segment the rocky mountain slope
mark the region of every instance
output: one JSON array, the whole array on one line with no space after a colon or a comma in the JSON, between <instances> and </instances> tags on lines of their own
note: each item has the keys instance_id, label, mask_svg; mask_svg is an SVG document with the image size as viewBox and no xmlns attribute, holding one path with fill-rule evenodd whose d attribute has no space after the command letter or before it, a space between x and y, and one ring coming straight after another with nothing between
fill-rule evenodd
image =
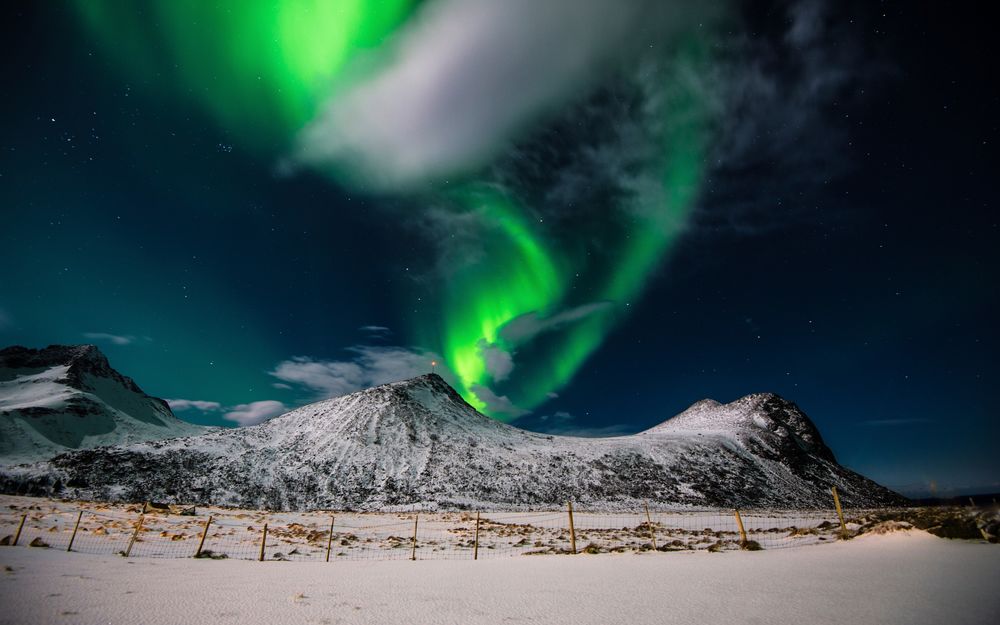
<instances>
[{"instance_id":1,"label":"rocky mountain slope","mask_svg":"<svg viewBox=\"0 0 1000 625\"><path fill-rule=\"evenodd\" d=\"M215 431L199 436L66 453L47 462L0 469L0 489L9 492L134 501L151 500L212 503L274 509L368 509L424 503L443 508L504 508L557 506L570 499L587 508L636 508L644 499L661 505L830 507L830 485L836 485L846 506L871 506L901 503L900 496L837 464L812 423L794 404L770 394L751 395L725 406L706 400L660 425L636 435L594 439L535 434L493 420L475 411L439 376L430 374L305 406L255 427Z\"/></svg>"},{"instance_id":2,"label":"rocky mountain slope","mask_svg":"<svg viewBox=\"0 0 1000 625\"><path fill-rule=\"evenodd\" d=\"M70 450L200 434L207 429L177 419L163 400L146 395L133 381L111 368L105 356L93 345L64 346L55 345L39 350L16 346L0 350L0 464L45 459Z\"/></svg>"}]
</instances>

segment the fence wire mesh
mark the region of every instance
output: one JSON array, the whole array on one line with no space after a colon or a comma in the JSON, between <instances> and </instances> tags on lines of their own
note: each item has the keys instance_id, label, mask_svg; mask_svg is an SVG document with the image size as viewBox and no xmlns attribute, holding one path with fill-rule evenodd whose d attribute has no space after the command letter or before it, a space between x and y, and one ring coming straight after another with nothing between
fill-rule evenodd
<instances>
[{"instance_id":1,"label":"fence wire mesh","mask_svg":"<svg viewBox=\"0 0 1000 625\"><path fill-rule=\"evenodd\" d=\"M192 557L279 561L487 559L539 554L697 551L702 550L777 549L832 542L839 537L840 526L836 511L743 510L706 509L702 510L648 509L615 513L575 510L571 527L568 509L531 512L336 512L274 513L213 508L197 510L197 516L172 514L165 510L144 511L141 505L79 504L15 497L0 499L0 543L34 546L96 554L118 554L146 558L181 558ZM861 511L847 511L848 517Z\"/></svg>"}]
</instances>

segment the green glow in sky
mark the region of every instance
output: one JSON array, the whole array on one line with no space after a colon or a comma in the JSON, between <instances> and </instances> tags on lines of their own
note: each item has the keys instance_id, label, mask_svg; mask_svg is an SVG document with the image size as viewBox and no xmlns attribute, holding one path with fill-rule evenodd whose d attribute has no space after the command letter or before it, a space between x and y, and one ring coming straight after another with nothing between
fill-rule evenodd
<instances>
[{"instance_id":1,"label":"green glow in sky","mask_svg":"<svg viewBox=\"0 0 1000 625\"><path fill-rule=\"evenodd\" d=\"M439 333L445 359L457 376L463 396L478 409L484 410L486 404L471 391L475 385L492 383L481 353L482 343L493 344L499 341L498 330L518 316L534 311L547 314L562 295L564 284L562 273L521 209L511 199L485 187L466 190L460 193L460 201L483 219L490 231L482 238L487 244L480 257L455 268L454 275L449 278L440 320L445 322ZM433 323L438 317L420 320Z\"/></svg>"},{"instance_id":2,"label":"green glow in sky","mask_svg":"<svg viewBox=\"0 0 1000 625\"><path fill-rule=\"evenodd\" d=\"M570 381L621 318L670 249L694 203L701 179L708 131L706 109L693 88L678 79L657 114L662 118L657 138L662 144L658 200L635 208L625 229L606 243L615 250L612 267L585 268L589 297L583 301L568 288L585 263L562 248L515 198L485 185L470 183L449 196L484 223L483 250L454 268L443 286L439 311L421 312L411 325L416 343L441 353L458 379L458 390L472 405L499 418L474 391L479 385L501 390L520 408L533 409ZM110 57L141 85L164 96L201 107L226 131L248 146L273 156L283 154L301 128L314 117L321 105L352 79L346 71L372 71L372 65L350 63L380 46L410 16L416 0L263 0L237 3L218 0L154 0L141 6L112 0L75 0L81 21ZM546 334L544 350L509 343L502 335L505 324L531 313L544 320L565 310L595 302L608 302L606 310L559 326ZM495 379L484 360L484 347L514 354L516 367L509 380ZM688 68L704 61L704 44L682 46L678 54ZM526 348L531 354L530 363L516 360Z\"/></svg>"},{"instance_id":3,"label":"green glow in sky","mask_svg":"<svg viewBox=\"0 0 1000 625\"><path fill-rule=\"evenodd\" d=\"M256 0L238 3L224 0L156 0L146 3L131 3L112 0L75 0L79 16L113 61L124 66L137 81L160 89L166 97L178 97L201 104L223 128L262 148L280 149L291 141L296 131L312 118L318 107L331 94L349 59L379 46L408 15L415 0Z\"/></svg>"},{"instance_id":4,"label":"green glow in sky","mask_svg":"<svg viewBox=\"0 0 1000 625\"><path fill-rule=\"evenodd\" d=\"M703 159L708 136L708 113L692 86L679 81L659 111L663 118L660 190L654 205L639 206L620 239L612 242L616 263L593 288L590 302L610 302L610 309L569 323L553 332L544 350L531 352L531 363L515 362L515 370L502 390L519 408L531 409L546 401L551 393L566 385L604 340L608 332L639 296L651 273L658 268L681 232L696 199L703 173ZM543 318L584 302L570 300L566 289L582 259L569 257L559 246L549 242L540 224L527 221L514 200L483 192L465 194L461 199L463 206L488 218L497 227L481 260L464 265L447 284L445 302L441 316L420 320L425 324L439 323L444 357L459 377L461 394L479 410L486 410L485 403L471 390L479 384L494 389L498 386L487 370L482 353L483 344L492 344L511 351L519 346L507 344L500 335L504 325L522 315L534 313ZM684 63L694 67L705 59L701 45L689 45L681 51Z\"/></svg>"}]
</instances>

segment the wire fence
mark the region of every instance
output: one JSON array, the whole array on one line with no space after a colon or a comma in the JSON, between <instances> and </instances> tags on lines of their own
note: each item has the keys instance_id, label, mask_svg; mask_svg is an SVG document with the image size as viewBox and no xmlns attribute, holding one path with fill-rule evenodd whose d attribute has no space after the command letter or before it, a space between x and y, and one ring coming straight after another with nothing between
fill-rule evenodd
<instances>
[{"instance_id":1,"label":"wire fence","mask_svg":"<svg viewBox=\"0 0 1000 625\"><path fill-rule=\"evenodd\" d=\"M186 514L136 505L82 504L76 509L62 502L21 497L0 498L0 544L42 547L85 553L156 558L184 558L188 557L291 561L481 559L548 554L695 551L699 550L780 549L835 541L851 524L842 525L835 509L810 511L696 509L658 509L648 506L629 514L567 509L532 512L336 512L272 513L214 508L185 510ZM863 511L847 511L847 517L857 516Z\"/></svg>"}]
</instances>

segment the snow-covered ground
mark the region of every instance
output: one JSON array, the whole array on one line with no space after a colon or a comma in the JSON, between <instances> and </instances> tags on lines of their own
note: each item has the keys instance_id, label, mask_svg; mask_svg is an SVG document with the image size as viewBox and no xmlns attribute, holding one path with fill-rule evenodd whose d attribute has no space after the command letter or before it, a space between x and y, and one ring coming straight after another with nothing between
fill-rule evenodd
<instances>
[{"instance_id":1,"label":"snow-covered ground","mask_svg":"<svg viewBox=\"0 0 1000 625\"><path fill-rule=\"evenodd\" d=\"M142 506L0 495L0 541L12 542L23 516L25 520L17 543L25 546L36 540L51 548L66 550L72 538L75 552L112 555L126 550L135 532L130 554L137 557L190 558L196 553L206 521L212 519L202 548L213 557L258 560L266 523L265 560L325 560L328 546L331 560L384 559L472 559L475 551L480 559L566 552L571 548L567 509L523 512L483 512L476 535L476 512L391 511L371 513L319 511L309 512L276 512L200 506L192 516L148 512L136 533ZM732 510L651 510L631 513L574 512L575 539L578 550L592 552L665 550L740 549L740 533ZM744 511L742 519L748 539L766 550L835 542L839 528L833 511L757 511ZM79 511L79 528L73 538ZM859 526L849 521L849 530Z\"/></svg>"},{"instance_id":2,"label":"snow-covered ground","mask_svg":"<svg viewBox=\"0 0 1000 625\"><path fill-rule=\"evenodd\" d=\"M868 536L830 545L773 551L711 553L704 551L510 558L484 561L291 562L261 563L231 560L149 559L69 553L50 549L0 547L0 624L105 623L183 624L234 623L277 625L287 623L492 623L512 622L594 624L682 623L857 624L963 624L1000 622L1000 545L941 539L917 530Z\"/></svg>"}]
</instances>

